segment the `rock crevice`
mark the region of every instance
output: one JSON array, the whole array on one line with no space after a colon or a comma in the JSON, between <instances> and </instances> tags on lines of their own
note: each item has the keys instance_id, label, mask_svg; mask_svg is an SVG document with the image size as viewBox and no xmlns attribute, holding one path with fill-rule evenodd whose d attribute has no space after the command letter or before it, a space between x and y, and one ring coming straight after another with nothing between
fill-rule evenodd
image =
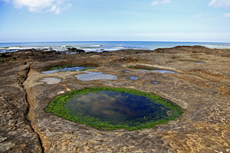
<instances>
[{"instance_id":1,"label":"rock crevice","mask_svg":"<svg viewBox=\"0 0 230 153\"><path fill-rule=\"evenodd\" d=\"M0 75L0 103L1 109L0 114L1 118L0 127L0 152L11 152L38 153L43 151L40 144L38 135L34 132L29 122L25 118L26 113L28 108L27 98L26 97L27 95L24 89L23 84L27 77L29 70L29 65L20 65L22 66L15 65L15 68L9 70L5 69Z\"/></svg>"},{"instance_id":2,"label":"rock crevice","mask_svg":"<svg viewBox=\"0 0 230 153\"><path fill-rule=\"evenodd\" d=\"M27 108L25 114L24 113L25 117L25 121L26 120L28 121L30 126L33 131L33 132L37 134L39 143L40 143L41 149L41 153L44 153L44 149L42 145L42 141L39 135L40 134L36 132L33 127L30 120L29 121L28 113L29 115L30 105L28 101L28 96L26 90L24 86L24 83L28 77L29 71L30 73L31 65L29 65L28 69L27 69L25 78L22 79L24 79L23 82L18 81L20 82L19 83L25 93L25 100L27 104Z\"/></svg>"}]
</instances>

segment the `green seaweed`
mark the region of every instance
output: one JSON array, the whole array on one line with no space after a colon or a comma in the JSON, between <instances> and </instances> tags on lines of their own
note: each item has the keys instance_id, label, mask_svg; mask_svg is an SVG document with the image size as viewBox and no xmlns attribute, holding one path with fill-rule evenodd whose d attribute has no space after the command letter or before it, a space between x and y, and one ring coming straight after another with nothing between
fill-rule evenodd
<instances>
[{"instance_id":1,"label":"green seaweed","mask_svg":"<svg viewBox=\"0 0 230 153\"><path fill-rule=\"evenodd\" d=\"M90 69L94 69L92 68L87 68L85 65L77 64L79 65L61 65L55 66L48 68L46 68L39 71L55 70L62 69L62 68L66 68L69 67L67 68L74 67L86 67L86 68L81 71L84 71ZM95 66L95 68L96 68L96 67Z\"/></svg>"},{"instance_id":2,"label":"green seaweed","mask_svg":"<svg viewBox=\"0 0 230 153\"><path fill-rule=\"evenodd\" d=\"M24 116L25 120L29 122L29 118L28 115L29 111L29 107L28 106L24 114Z\"/></svg>"},{"instance_id":3,"label":"green seaweed","mask_svg":"<svg viewBox=\"0 0 230 153\"><path fill-rule=\"evenodd\" d=\"M88 67L90 68L86 68L79 71L85 71L91 69L95 69L97 67Z\"/></svg>"},{"instance_id":4,"label":"green seaweed","mask_svg":"<svg viewBox=\"0 0 230 153\"><path fill-rule=\"evenodd\" d=\"M174 120L183 113L179 106L171 102L164 99L159 96L148 93L141 92L137 90L131 89L122 88L102 87L90 87L92 88L87 88L80 90L71 91L65 95L58 96L52 100L48 106L45 110L50 113L52 113L56 115L78 123L93 127L100 130L109 130L120 129L124 128L124 129L132 131L133 130L137 130L147 128L152 128L160 124L167 124L170 120ZM163 119L155 121L151 121L143 124L139 124L138 126L119 125L113 125L108 122L103 122L93 117L89 117L89 116L84 118L77 116L72 115L70 111L66 108L65 104L72 98L76 95L79 94L84 95L89 93L91 92L108 91L106 90L117 92L123 92L131 94L140 96L144 96L153 100L154 100L154 103L160 104L165 106L166 107L176 112L171 115L171 116L166 117Z\"/></svg>"},{"instance_id":5,"label":"green seaweed","mask_svg":"<svg viewBox=\"0 0 230 153\"><path fill-rule=\"evenodd\" d=\"M63 68L70 67L74 67L81 66L83 65L57 65L59 66L48 67L50 68L45 68L39 71L55 70L57 70Z\"/></svg>"}]
</instances>

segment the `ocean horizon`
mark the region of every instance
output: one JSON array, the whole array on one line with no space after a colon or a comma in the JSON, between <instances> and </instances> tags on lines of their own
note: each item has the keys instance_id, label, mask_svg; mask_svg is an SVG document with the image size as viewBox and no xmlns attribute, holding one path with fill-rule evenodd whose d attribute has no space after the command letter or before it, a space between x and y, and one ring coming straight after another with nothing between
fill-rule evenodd
<instances>
[{"instance_id":1,"label":"ocean horizon","mask_svg":"<svg viewBox=\"0 0 230 153\"><path fill-rule=\"evenodd\" d=\"M203 46L208 48L229 49L230 49L230 43L212 42L187 42L155 41L57 41L55 42L16 42L0 43L0 53L9 52L14 52L20 50L27 49L31 49L33 48L39 50L47 50L66 51L68 47L69 48L73 47L76 48L85 50L87 52L93 51L97 52L106 51L113 51L125 49L136 49L149 50L153 50L159 48L169 48L177 46L191 46L198 45Z\"/></svg>"}]
</instances>

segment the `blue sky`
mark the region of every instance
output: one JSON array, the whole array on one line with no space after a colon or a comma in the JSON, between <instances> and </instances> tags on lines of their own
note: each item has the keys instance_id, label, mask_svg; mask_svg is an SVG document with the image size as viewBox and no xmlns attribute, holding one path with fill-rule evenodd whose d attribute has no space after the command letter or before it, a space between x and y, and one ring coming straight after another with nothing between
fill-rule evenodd
<instances>
[{"instance_id":1,"label":"blue sky","mask_svg":"<svg viewBox=\"0 0 230 153\"><path fill-rule=\"evenodd\" d=\"M0 0L0 42L34 42L57 41L116 41L120 40L127 41L172 41L195 42L230 42L230 0L194 0L192 1L180 0L96 0Z\"/></svg>"}]
</instances>

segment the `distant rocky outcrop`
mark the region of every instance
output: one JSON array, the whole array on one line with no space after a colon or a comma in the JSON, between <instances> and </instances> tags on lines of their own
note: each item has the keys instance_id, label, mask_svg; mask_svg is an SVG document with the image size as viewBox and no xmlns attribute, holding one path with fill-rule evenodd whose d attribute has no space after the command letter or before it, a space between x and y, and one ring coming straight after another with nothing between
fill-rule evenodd
<instances>
[{"instance_id":1,"label":"distant rocky outcrop","mask_svg":"<svg viewBox=\"0 0 230 153\"><path fill-rule=\"evenodd\" d=\"M85 51L81 49L73 48L67 48L69 52L74 52L81 53L85 53Z\"/></svg>"}]
</instances>

